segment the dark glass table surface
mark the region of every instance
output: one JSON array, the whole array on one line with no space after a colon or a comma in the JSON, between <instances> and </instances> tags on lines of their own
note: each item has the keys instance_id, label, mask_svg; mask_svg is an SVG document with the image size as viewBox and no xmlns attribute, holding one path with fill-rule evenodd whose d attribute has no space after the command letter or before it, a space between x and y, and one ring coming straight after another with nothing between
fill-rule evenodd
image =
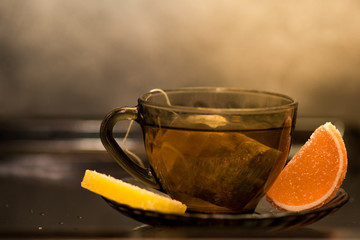
<instances>
[{"instance_id":1,"label":"dark glass table surface","mask_svg":"<svg viewBox=\"0 0 360 240\"><path fill-rule=\"evenodd\" d=\"M74 121L37 121L26 122L24 129L18 130L12 123L2 124L0 131L0 238L27 239L27 238L62 239L92 238L96 239L111 238L233 238L284 239L288 238L305 239L315 238L332 239L360 239L360 163L359 152L357 148L360 138L360 131L356 128L349 128L345 133L344 138L348 148L349 166L347 176L342 187L350 196L349 202L339 210L316 223L305 227L282 231L246 231L235 228L216 228L178 227L164 228L145 225L121 214L110 207L101 197L81 188L80 183L86 169L93 169L120 178L130 177L110 157L103 149L97 135L99 121L88 120ZM128 146L144 158L141 136L135 129L127 142Z\"/></svg>"}]
</instances>

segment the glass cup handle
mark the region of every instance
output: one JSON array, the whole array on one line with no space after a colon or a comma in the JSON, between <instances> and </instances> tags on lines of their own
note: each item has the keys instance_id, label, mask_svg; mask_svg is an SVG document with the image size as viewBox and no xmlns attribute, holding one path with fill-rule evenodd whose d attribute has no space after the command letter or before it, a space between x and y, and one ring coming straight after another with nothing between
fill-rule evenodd
<instances>
[{"instance_id":1,"label":"glass cup handle","mask_svg":"<svg viewBox=\"0 0 360 240\"><path fill-rule=\"evenodd\" d=\"M134 120L138 119L138 111L136 107L121 107L113 110L104 118L101 124L100 133L100 137L103 144L105 148L121 167L128 172L128 173L148 186L155 189L159 189L161 188L156 179L153 175L150 169L141 167L130 159L127 155L122 149L119 145L114 138L113 133L114 126L121 120Z\"/></svg>"}]
</instances>

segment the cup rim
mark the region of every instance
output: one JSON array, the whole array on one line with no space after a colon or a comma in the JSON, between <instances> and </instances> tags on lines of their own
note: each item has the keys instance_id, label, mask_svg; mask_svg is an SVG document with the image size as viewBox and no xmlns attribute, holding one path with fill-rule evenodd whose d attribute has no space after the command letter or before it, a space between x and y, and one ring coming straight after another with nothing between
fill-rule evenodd
<instances>
[{"instance_id":1,"label":"cup rim","mask_svg":"<svg viewBox=\"0 0 360 240\"><path fill-rule=\"evenodd\" d=\"M169 105L153 103L149 102L147 99L151 96L155 94L164 94L159 91L148 92L141 96L138 100L139 105L170 111L189 112L193 112L205 114L217 113L228 114L244 114L248 113L251 114L269 112L274 112L281 111L289 109L297 109L298 103L295 99L284 94L274 92L242 88L215 87L186 87L184 88L180 88L168 89L160 90L166 93L179 92L189 92L193 91L208 92L238 92L258 94L264 94L270 96L274 96L285 99L289 101L289 103L272 107L246 108L223 108L201 107L194 107L174 105Z\"/></svg>"}]
</instances>

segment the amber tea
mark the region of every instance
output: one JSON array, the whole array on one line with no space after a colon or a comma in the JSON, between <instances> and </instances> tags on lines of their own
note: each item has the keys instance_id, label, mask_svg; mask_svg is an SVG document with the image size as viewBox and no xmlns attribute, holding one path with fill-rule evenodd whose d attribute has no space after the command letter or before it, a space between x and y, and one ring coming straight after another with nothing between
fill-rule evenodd
<instances>
[{"instance_id":1,"label":"amber tea","mask_svg":"<svg viewBox=\"0 0 360 240\"><path fill-rule=\"evenodd\" d=\"M145 125L143 129L145 138L145 145L149 161L163 189L172 197L179 200L187 205L189 210L204 212L221 212L226 213L244 211L252 211L266 190L274 180L284 165L290 145L289 128L241 131L209 131L167 128Z\"/></svg>"}]
</instances>

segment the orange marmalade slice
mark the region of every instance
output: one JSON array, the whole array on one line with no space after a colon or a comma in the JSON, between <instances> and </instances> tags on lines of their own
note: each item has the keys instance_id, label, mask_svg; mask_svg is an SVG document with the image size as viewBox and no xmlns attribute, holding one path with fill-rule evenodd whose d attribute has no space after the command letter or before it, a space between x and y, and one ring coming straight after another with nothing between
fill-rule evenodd
<instances>
[{"instance_id":1,"label":"orange marmalade slice","mask_svg":"<svg viewBox=\"0 0 360 240\"><path fill-rule=\"evenodd\" d=\"M326 123L316 129L310 138L294 156L281 172L277 179L267 193L267 200L275 207L281 210L296 212L318 208L330 201L333 198L340 187L345 177L347 169L347 155L345 145L341 135L334 125L330 123Z\"/></svg>"}]
</instances>

